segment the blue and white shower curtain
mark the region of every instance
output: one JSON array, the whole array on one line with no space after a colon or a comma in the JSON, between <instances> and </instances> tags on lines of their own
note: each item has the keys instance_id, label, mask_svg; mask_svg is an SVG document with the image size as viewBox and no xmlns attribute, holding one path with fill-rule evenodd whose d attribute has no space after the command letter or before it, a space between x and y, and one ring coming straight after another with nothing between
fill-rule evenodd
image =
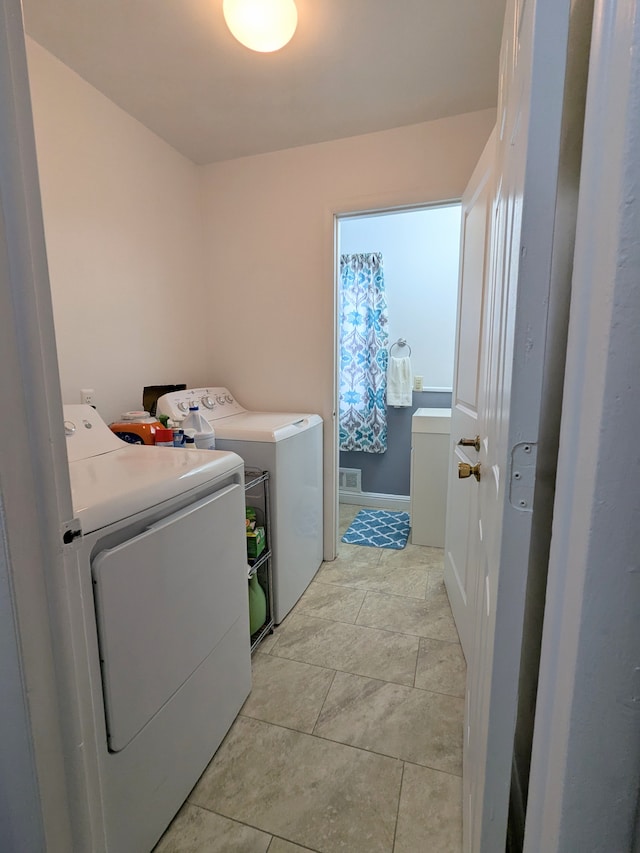
<instances>
[{"instance_id":1,"label":"blue and white shower curtain","mask_svg":"<svg viewBox=\"0 0 640 853\"><path fill-rule=\"evenodd\" d=\"M388 358L388 323L382 253L342 255L340 259L340 382L339 405L339 438L340 450L382 453L386 451L387 443L386 398L386 374Z\"/></svg>"}]
</instances>

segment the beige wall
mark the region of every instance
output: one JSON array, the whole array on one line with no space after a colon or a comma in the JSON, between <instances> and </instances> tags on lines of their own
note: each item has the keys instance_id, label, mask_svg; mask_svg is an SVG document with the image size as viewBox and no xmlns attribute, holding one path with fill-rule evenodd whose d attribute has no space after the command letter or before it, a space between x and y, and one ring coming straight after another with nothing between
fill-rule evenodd
<instances>
[{"instance_id":1,"label":"beige wall","mask_svg":"<svg viewBox=\"0 0 640 853\"><path fill-rule=\"evenodd\" d=\"M332 554L331 524L336 463L332 421L334 406L334 258L333 239L335 213L459 199L495 122L495 111L488 110L408 127L205 166L205 231L212 333L209 338L210 384L227 384L247 408L320 412L325 420L325 555Z\"/></svg>"},{"instance_id":2,"label":"beige wall","mask_svg":"<svg viewBox=\"0 0 640 853\"><path fill-rule=\"evenodd\" d=\"M226 384L248 408L320 412L325 421L325 551L331 556L335 455L332 414L334 407L334 214L459 198L495 121L493 109L403 128L200 167L195 166L28 38L28 56L63 401L78 402L80 387L95 388L98 410L108 421L126 409L139 408L144 384L185 381L189 385Z\"/></svg>"},{"instance_id":3,"label":"beige wall","mask_svg":"<svg viewBox=\"0 0 640 853\"><path fill-rule=\"evenodd\" d=\"M79 388L94 387L99 411L109 421L125 410L140 408L144 384L185 381L194 385L206 380L203 310L201 172L197 167L98 92L32 40L28 39L28 58L63 402L79 402Z\"/></svg>"}]
</instances>

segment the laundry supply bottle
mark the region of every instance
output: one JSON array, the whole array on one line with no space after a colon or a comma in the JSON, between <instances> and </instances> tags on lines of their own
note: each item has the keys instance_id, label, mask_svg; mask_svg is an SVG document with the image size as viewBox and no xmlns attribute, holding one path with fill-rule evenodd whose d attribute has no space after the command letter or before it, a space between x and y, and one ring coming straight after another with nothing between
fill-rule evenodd
<instances>
[{"instance_id":1,"label":"laundry supply bottle","mask_svg":"<svg viewBox=\"0 0 640 853\"><path fill-rule=\"evenodd\" d=\"M213 428L204 416L199 412L199 407L196 403L191 402L189 408L189 413L182 422L182 429L186 432L188 430L195 430L195 444L197 449L215 449L215 433Z\"/></svg>"},{"instance_id":2,"label":"laundry supply bottle","mask_svg":"<svg viewBox=\"0 0 640 853\"><path fill-rule=\"evenodd\" d=\"M169 447L173 447L173 430L169 428L157 428L155 435L155 445L158 446Z\"/></svg>"},{"instance_id":3,"label":"laundry supply bottle","mask_svg":"<svg viewBox=\"0 0 640 853\"><path fill-rule=\"evenodd\" d=\"M257 574L254 573L249 581L248 595L249 599L250 634L254 635L265 622L267 614L266 607L266 598L265 593L257 578Z\"/></svg>"},{"instance_id":4,"label":"laundry supply bottle","mask_svg":"<svg viewBox=\"0 0 640 853\"><path fill-rule=\"evenodd\" d=\"M162 428L162 423L145 411L130 411L122 414L120 421L116 421L109 424L110 429L120 438L128 443L135 444L142 444L151 445L155 444L155 434L157 429Z\"/></svg>"},{"instance_id":5,"label":"laundry supply bottle","mask_svg":"<svg viewBox=\"0 0 640 853\"><path fill-rule=\"evenodd\" d=\"M180 420L169 420L168 427L172 428L173 438L173 447L183 448L185 443L185 435Z\"/></svg>"}]
</instances>

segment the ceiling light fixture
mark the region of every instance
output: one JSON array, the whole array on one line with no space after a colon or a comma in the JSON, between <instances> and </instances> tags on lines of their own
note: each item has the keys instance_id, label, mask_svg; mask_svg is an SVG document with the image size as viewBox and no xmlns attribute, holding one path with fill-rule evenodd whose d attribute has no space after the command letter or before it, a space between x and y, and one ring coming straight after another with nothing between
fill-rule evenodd
<instances>
[{"instance_id":1,"label":"ceiling light fixture","mask_svg":"<svg viewBox=\"0 0 640 853\"><path fill-rule=\"evenodd\" d=\"M228 27L235 38L248 48L260 52L272 52L278 50L290 41L296 29L298 15L294 0L223 0L223 13Z\"/></svg>"}]
</instances>

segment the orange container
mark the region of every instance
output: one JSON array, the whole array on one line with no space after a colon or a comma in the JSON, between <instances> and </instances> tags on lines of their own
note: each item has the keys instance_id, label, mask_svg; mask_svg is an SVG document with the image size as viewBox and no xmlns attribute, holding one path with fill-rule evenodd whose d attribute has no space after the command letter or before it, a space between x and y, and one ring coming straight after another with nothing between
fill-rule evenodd
<instances>
[{"instance_id":1,"label":"orange container","mask_svg":"<svg viewBox=\"0 0 640 853\"><path fill-rule=\"evenodd\" d=\"M135 444L155 445L155 430L163 428L161 422L152 417L147 412L137 411L136 412L124 412L120 421L113 422L109 425L111 430L120 438L128 443Z\"/></svg>"}]
</instances>

